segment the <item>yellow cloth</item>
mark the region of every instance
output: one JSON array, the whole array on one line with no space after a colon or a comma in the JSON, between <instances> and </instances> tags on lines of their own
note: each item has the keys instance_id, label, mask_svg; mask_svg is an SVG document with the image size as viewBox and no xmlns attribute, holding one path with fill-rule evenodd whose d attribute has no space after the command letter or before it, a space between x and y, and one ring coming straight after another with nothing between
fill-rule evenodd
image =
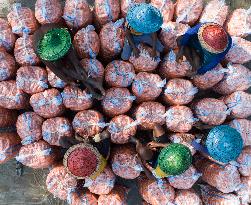
<instances>
[{"instance_id":1,"label":"yellow cloth","mask_svg":"<svg viewBox=\"0 0 251 205\"><path fill-rule=\"evenodd\" d=\"M125 24L126 28L130 30L130 31L133 35L137 35L138 36L144 34L139 32L138 32L133 29L128 23L129 22L125 22Z\"/></svg>"},{"instance_id":2,"label":"yellow cloth","mask_svg":"<svg viewBox=\"0 0 251 205\"><path fill-rule=\"evenodd\" d=\"M161 170L159 166L158 165L154 171L155 175L159 178L164 178L168 176L168 175Z\"/></svg>"},{"instance_id":3,"label":"yellow cloth","mask_svg":"<svg viewBox=\"0 0 251 205\"><path fill-rule=\"evenodd\" d=\"M98 167L97 171L94 172L90 177L90 178L94 180L94 179L100 175L104 170L106 166L107 162L105 158L101 156L100 163L99 167Z\"/></svg>"}]
</instances>

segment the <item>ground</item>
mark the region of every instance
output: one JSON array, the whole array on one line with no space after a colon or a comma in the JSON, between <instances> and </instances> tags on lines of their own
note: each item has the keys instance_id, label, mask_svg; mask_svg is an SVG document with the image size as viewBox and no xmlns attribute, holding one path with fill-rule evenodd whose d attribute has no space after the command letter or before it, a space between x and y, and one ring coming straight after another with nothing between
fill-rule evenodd
<instances>
[{"instance_id":1,"label":"ground","mask_svg":"<svg viewBox=\"0 0 251 205\"><path fill-rule=\"evenodd\" d=\"M25 168L24 176L20 177L16 176L15 169L15 161L13 160L3 165L0 165L0 205L63 205L67 203L61 201L53 198L47 191L45 185L45 180L48 170L36 170ZM129 194L129 205L141 205L140 200L137 196L137 191L135 183L132 181L124 181L123 183L132 188ZM250 0L226 0L231 7L232 8L249 8L251 5ZM16 0L27 6L33 8L35 0ZM13 0L0 0L0 15L6 11L6 9L2 10L1 6L3 7L9 1L15 1ZM251 63L247 66L251 69Z\"/></svg>"}]
</instances>

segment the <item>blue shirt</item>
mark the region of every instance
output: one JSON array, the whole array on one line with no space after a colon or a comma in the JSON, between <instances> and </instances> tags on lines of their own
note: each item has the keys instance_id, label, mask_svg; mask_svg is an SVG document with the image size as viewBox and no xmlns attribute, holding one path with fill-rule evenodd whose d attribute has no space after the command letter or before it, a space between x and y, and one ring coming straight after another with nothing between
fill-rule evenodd
<instances>
[{"instance_id":1,"label":"blue shirt","mask_svg":"<svg viewBox=\"0 0 251 205\"><path fill-rule=\"evenodd\" d=\"M203 57L203 61L202 66L198 69L197 73L199 74L203 74L211 70L217 66L224 58L232 46L232 39L229 34L228 37L228 45L227 49L223 52L218 54L211 53L203 48L202 47L198 39L198 35L197 35L200 28L203 24L200 23L195 26L189 29L183 36L180 43L181 46L190 46L198 50Z\"/></svg>"}]
</instances>

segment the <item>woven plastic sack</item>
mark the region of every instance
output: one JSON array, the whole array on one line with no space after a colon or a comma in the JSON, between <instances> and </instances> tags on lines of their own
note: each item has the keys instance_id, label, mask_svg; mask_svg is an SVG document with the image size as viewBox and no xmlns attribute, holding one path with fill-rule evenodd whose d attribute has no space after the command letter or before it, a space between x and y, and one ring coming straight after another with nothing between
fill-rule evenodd
<instances>
[{"instance_id":1,"label":"woven plastic sack","mask_svg":"<svg viewBox=\"0 0 251 205\"><path fill-rule=\"evenodd\" d=\"M251 146L246 146L242 151L242 152L236 161L238 162L238 169L241 175L244 176L251 176Z\"/></svg>"},{"instance_id":2,"label":"woven plastic sack","mask_svg":"<svg viewBox=\"0 0 251 205\"><path fill-rule=\"evenodd\" d=\"M73 131L72 126L70 122L67 118L61 117L57 117L55 118L47 119L47 120L43 122L42 129L42 131L43 139L51 145L59 146L63 146L62 145L61 139L63 141L73 137Z\"/></svg>"},{"instance_id":3,"label":"woven plastic sack","mask_svg":"<svg viewBox=\"0 0 251 205\"><path fill-rule=\"evenodd\" d=\"M116 175L122 178L127 179L136 179L140 174L143 169L141 165L138 161L137 159L137 155L136 150L131 146L125 145L123 146L119 146L115 148L112 150L111 161L111 166L114 173Z\"/></svg>"},{"instance_id":4,"label":"woven plastic sack","mask_svg":"<svg viewBox=\"0 0 251 205\"><path fill-rule=\"evenodd\" d=\"M51 193L52 193L54 197L58 197L59 199L64 200L69 199L71 196L72 191L74 191L77 186L77 179L67 172L67 171L63 165L58 165L60 166L57 166L52 169L47 176L46 181L47 190Z\"/></svg>"},{"instance_id":5,"label":"woven plastic sack","mask_svg":"<svg viewBox=\"0 0 251 205\"><path fill-rule=\"evenodd\" d=\"M223 98L225 104L227 105L228 109L230 112L231 117L238 118L249 118L247 117L251 116L251 94L241 91L237 91Z\"/></svg>"},{"instance_id":6,"label":"woven plastic sack","mask_svg":"<svg viewBox=\"0 0 251 205\"><path fill-rule=\"evenodd\" d=\"M40 140L40 141L29 144L21 147L21 148L18 155L16 156L16 160L20 162L26 166L30 167L34 169L38 169L47 168L52 165L58 160L59 156L58 154L59 154L57 150L46 142L42 140Z\"/></svg>"},{"instance_id":7,"label":"woven plastic sack","mask_svg":"<svg viewBox=\"0 0 251 205\"><path fill-rule=\"evenodd\" d=\"M37 0L35 6L35 16L39 23L42 24L57 23L61 21L62 13L63 13L62 10L61 4L59 0Z\"/></svg>"},{"instance_id":8,"label":"woven plastic sack","mask_svg":"<svg viewBox=\"0 0 251 205\"><path fill-rule=\"evenodd\" d=\"M221 94L226 95L230 94L236 91L240 91L247 90L251 85L251 71L246 67L242 65L238 64L228 64L227 69L228 67L228 71L225 74L223 79L217 84L213 87L214 91Z\"/></svg>"},{"instance_id":9,"label":"woven plastic sack","mask_svg":"<svg viewBox=\"0 0 251 205\"><path fill-rule=\"evenodd\" d=\"M89 25L85 28L83 28L76 33L74 37L74 41L73 41L75 49L77 50L78 54L81 58L96 58L97 54L98 55L100 48L100 40L97 33L96 34L94 26L90 25Z\"/></svg>"},{"instance_id":10,"label":"woven plastic sack","mask_svg":"<svg viewBox=\"0 0 251 205\"><path fill-rule=\"evenodd\" d=\"M18 38L15 44L14 53L15 58L17 63L23 66L34 65L38 65L40 62L40 60L36 54L33 47L33 36L29 35L25 35L22 37Z\"/></svg>"},{"instance_id":11,"label":"woven plastic sack","mask_svg":"<svg viewBox=\"0 0 251 205\"><path fill-rule=\"evenodd\" d=\"M228 62L242 64L247 63L247 62L251 61L251 42L242 38L238 37L232 37L233 43L233 44L231 48L225 57L225 58Z\"/></svg>"},{"instance_id":12,"label":"woven plastic sack","mask_svg":"<svg viewBox=\"0 0 251 205\"><path fill-rule=\"evenodd\" d=\"M14 57L6 52L2 49L1 51L0 49L0 81L2 81L10 79L15 76L16 72L17 69L16 64Z\"/></svg>"},{"instance_id":13,"label":"woven plastic sack","mask_svg":"<svg viewBox=\"0 0 251 205\"><path fill-rule=\"evenodd\" d=\"M174 203L176 205L202 205L202 201L199 194L194 190L192 189L188 189L190 190L178 190L176 193L176 195Z\"/></svg>"},{"instance_id":14,"label":"woven plastic sack","mask_svg":"<svg viewBox=\"0 0 251 205\"><path fill-rule=\"evenodd\" d=\"M130 7L136 3L145 3L145 0L121 0L121 15L124 19L125 18Z\"/></svg>"},{"instance_id":15,"label":"woven plastic sack","mask_svg":"<svg viewBox=\"0 0 251 205\"><path fill-rule=\"evenodd\" d=\"M190 108L186 106L173 106L169 108L165 114L166 118L166 123L167 129L173 132L176 132L185 133L191 130L193 126L197 120L198 119L194 118L193 114Z\"/></svg>"},{"instance_id":16,"label":"woven plastic sack","mask_svg":"<svg viewBox=\"0 0 251 205\"><path fill-rule=\"evenodd\" d=\"M95 17L99 24L103 25L109 22L118 20L120 13L120 1L118 0L95 0L94 6L95 16Z\"/></svg>"},{"instance_id":17,"label":"woven plastic sack","mask_svg":"<svg viewBox=\"0 0 251 205\"><path fill-rule=\"evenodd\" d=\"M203 9L203 0L177 0L176 5L175 16L176 14L176 22L183 23L191 25L194 25L195 23L199 18Z\"/></svg>"},{"instance_id":18,"label":"woven plastic sack","mask_svg":"<svg viewBox=\"0 0 251 205\"><path fill-rule=\"evenodd\" d=\"M67 195L67 203L70 205L97 205L97 196L91 193L87 190L81 190L77 188L75 189L70 189L69 193Z\"/></svg>"},{"instance_id":19,"label":"woven plastic sack","mask_svg":"<svg viewBox=\"0 0 251 205\"><path fill-rule=\"evenodd\" d=\"M120 54L123 48L125 37L125 33L123 27L124 19L121 19L115 22L116 23L111 22L103 26L103 27L100 32L99 36L101 43L101 47L100 51L101 57L105 59L106 60L110 60L113 58L114 58Z\"/></svg>"},{"instance_id":20,"label":"woven plastic sack","mask_svg":"<svg viewBox=\"0 0 251 205\"><path fill-rule=\"evenodd\" d=\"M205 205L241 205L239 198L239 197L234 194L225 194L207 185L200 185L201 189L202 200Z\"/></svg>"},{"instance_id":21,"label":"woven plastic sack","mask_svg":"<svg viewBox=\"0 0 251 205\"><path fill-rule=\"evenodd\" d=\"M159 71L160 75L164 78L175 78L184 77L188 75L188 73L192 71L192 67L188 61L184 56L177 62L176 59L177 51L171 50L164 58L161 62L159 66Z\"/></svg>"},{"instance_id":22,"label":"woven plastic sack","mask_svg":"<svg viewBox=\"0 0 251 205\"><path fill-rule=\"evenodd\" d=\"M194 86L193 85L191 81L183 79L176 78L169 80L166 85L163 96L164 101L168 104L175 105L183 105L187 104L191 102L198 91L198 89Z\"/></svg>"},{"instance_id":23,"label":"woven plastic sack","mask_svg":"<svg viewBox=\"0 0 251 205\"><path fill-rule=\"evenodd\" d=\"M200 23L205 23L210 22L208 23L212 22L216 23L222 26L226 20L228 13L229 8L228 7L225 2L225 0L211 0L206 6L204 9L200 18Z\"/></svg>"},{"instance_id":24,"label":"woven plastic sack","mask_svg":"<svg viewBox=\"0 0 251 205\"><path fill-rule=\"evenodd\" d=\"M245 37L251 34L251 6L248 10L242 9L236 9L229 18L227 22L226 26L228 33L232 36Z\"/></svg>"},{"instance_id":25,"label":"woven plastic sack","mask_svg":"<svg viewBox=\"0 0 251 205\"><path fill-rule=\"evenodd\" d=\"M157 53L157 57L153 58L151 55L151 54L153 50L152 48L148 46L143 44L140 44L137 46L140 52L139 57L135 57L132 52L132 55L130 56L129 63L130 61L133 65L135 69L135 72L150 72L154 71L157 67L160 61L160 55L158 51Z\"/></svg>"},{"instance_id":26,"label":"woven plastic sack","mask_svg":"<svg viewBox=\"0 0 251 205\"><path fill-rule=\"evenodd\" d=\"M138 102L149 101L153 101L161 94L162 90L166 83L166 79L162 80L158 74L154 74L145 72L141 72L137 74L133 82L132 87L132 91L133 93L136 97Z\"/></svg>"},{"instance_id":27,"label":"woven plastic sack","mask_svg":"<svg viewBox=\"0 0 251 205\"><path fill-rule=\"evenodd\" d=\"M204 98L198 101L199 102L194 103L194 111L195 115L199 120L205 124L212 125L219 125L223 123L226 119L226 118L229 113L228 107L224 104L223 100L220 100L212 98Z\"/></svg>"},{"instance_id":28,"label":"woven plastic sack","mask_svg":"<svg viewBox=\"0 0 251 205\"><path fill-rule=\"evenodd\" d=\"M242 187L241 188L237 193L238 197L240 197L240 202L241 200L242 205L249 205L251 202L251 177L242 177L241 179L242 183Z\"/></svg>"},{"instance_id":29,"label":"woven plastic sack","mask_svg":"<svg viewBox=\"0 0 251 205\"><path fill-rule=\"evenodd\" d=\"M35 32L38 28L38 26L39 26L34 13L31 9L26 7L22 7L20 3L14 3L11 12L7 15L8 21L12 28L12 32L17 35L21 36L24 34L31 34Z\"/></svg>"},{"instance_id":30,"label":"woven plastic sack","mask_svg":"<svg viewBox=\"0 0 251 205\"><path fill-rule=\"evenodd\" d=\"M165 47L165 51L168 51L168 49L174 49L178 48L177 42L177 38L182 35L190 28L189 25L175 22L167 22L169 23L164 23L162 26L162 30L160 31L159 38L161 42Z\"/></svg>"},{"instance_id":31,"label":"woven plastic sack","mask_svg":"<svg viewBox=\"0 0 251 205\"><path fill-rule=\"evenodd\" d=\"M89 77L99 80L103 80L104 76L104 68L102 64L99 60L95 59L90 59L86 58L80 61L80 62L83 68L87 73Z\"/></svg>"},{"instance_id":32,"label":"woven plastic sack","mask_svg":"<svg viewBox=\"0 0 251 205\"><path fill-rule=\"evenodd\" d=\"M185 172L181 174L176 176L172 176L168 177L168 180L171 186L177 189L189 189L197 182L201 175L202 174L198 173L196 169L192 166L190 166Z\"/></svg>"},{"instance_id":33,"label":"woven plastic sack","mask_svg":"<svg viewBox=\"0 0 251 205\"><path fill-rule=\"evenodd\" d=\"M22 140L22 144L25 145L33 143L42 139L42 125L44 121L44 119L35 113L33 112L26 112L18 116L17 122L16 124L17 132L19 136Z\"/></svg>"},{"instance_id":34,"label":"woven plastic sack","mask_svg":"<svg viewBox=\"0 0 251 205\"><path fill-rule=\"evenodd\" d=\"M83 186L88 188L90 192L98 195L109 194L112 190L114 188L116 177L109 166L107 166L102 173L93 180L94 179L86 178Z\"/></svg>"},{"instance_id":35,"label":"woven plastic sack","mask_svg":"<svg viewBox=\"0 0 251 205\"><path fill-rule=\"evenodd\" d=\"M41 116L45 118L49 118L56 117L62 115L65 109L64 105L63 104L63 100L61 94L57 89L53 88L51 89L46 90L43 92L37 93L32 95L30 99L30 104L35 112Z\"/></svg>"},{"instance_id":36,"label":"woven plastic sack","mask_svg":"<svg viewBox=\"0 0 251 205\"><path fill-rule=\"evenodd\" d=\"M50 69L46 68L48 75L48 81L51 87L58 88L63 88L68 84L65 82L54 74Z\"/></svg>"},{"instance_id":37,"label":"woven plastic sack","mask_svg":"<svg viewBox=\"0 0 251 205\"><path fill-rule=\"evenodd\" d=\"M21 90L17 88L16 83L16 81L12 80L8 81L4 81L0 82L0 107L6 108L9 109L23 109L27 107L28 103L28 95Z\"/></svg>"},{"instance_id":38,"label":"woven plastic sack","mask_svg":"<svg viewBox=\"0 0 251 205\"><path fill-rule=\"evenodd\" d=\"M222 67L221 64L218 64L215 68L211 70L206 72L205 74L201 75L195 75L192 79L193 84L200 89L204 90L209 89L211 88L222 80L224 76L224 74L227 70Z\"/></svg>"},{"instance_id":39,"label":"woven plastic sack","mask_svg":"<svg viewBox=\"0 0 251 205\"><path fill-rule=\"evenodd\" d=\"M202 180L203 180L210 185L216 188L220 191L224 193L231 193L231 192L239 190L241 186L241 182L240 175L236 166L229 164L225 166L221 166L215 163L205 159L199 159L195 162L195 166L202 174Z\"/></svg>"},{"instance_id":40,"label":"woven plastic sack","mask_svg":"<svg viewBox=\"0 0 251 205\"><path fill-rule=\"evenodd\" d=\"M147 202L152 205L171 205L175 197L175 191L173 187L165 180L158 180L160 181L151 180L145 177L141 177L138 179L139 191L139 192L143 199Z\"/></svg>"},{"instance_id":41,"label":"woven plastic sack","mask_svg":"<svg viewBox=\"0 0 251 205\"><path fill-rule=\"evenodd\" d=\"M251 131L250 133L251 127L251 121L246 119L235 119L229 123L230 126L234 128L241 134L244 144L244 146L251 146Z\"/></svg>"},{"instance_id":42,"label":"woven plastic sack","mask_svg":"<svg viewBox=\"0 0 251 205\"><path fill-rule=\"evenodd\" d=\"M136 134L137 130L137 122L136 122L130 117L126 115L119 115L112 118L112 119L109 124L108 129L111 135L111 141L116 144L125 144L129 142L130 138L134 136Z\"/></svg>"},{"instance_id":43,"label":"woven plastic sack","mask_svg":"<svg viewBox=\"0 0 251 205\"><path fill-rule=\"evenodd\" d=\"M89 24L91 24L92 20L92 12L86 0L66 0L64 9L64 13L63 17L68 27L72 29L78 29L88 25Z\"/></svg>"},{"instance_id":44,"label":"woven plastic sack","mask_svg":"<svg viewBox=\"0 0 251 205\"><path fill-rule=\"evenodd\" d=\"M123 114L129 111L132 106L133 102L136 98L135 96L131 95L131 94L127 88L111 88L107 90L104 97L101 103L102 103L102 106L104 113L108 116L112 117L118 115Z\"/></svg>"},{"instance_id":45,"label":"woven plastic sack","mask_svg":"<svg viewBox=\"0 0 251 205\"><path fill-rule=\"evenodd\" d=\"M86 110L84 111L78 112L75 116L72 123L73 127L73 128L77 134L78 134L84 138L92 137L101 132L105 125L104 118L103 120L103 116L100 112L93 110Z\"/></svg>"},{"instance_id":46,"label":"woven plastic sack","mask_svg":"<svg viewBox=\"0 0 251 205\"><path fill-rule=\"evenodd\" d=\"M108 194L104 195L100 195L98 199L98 205L109 205L113 204L116 205L127 205L127 195L129 191L128 189L122 186L118 186L118 185Z\"/></svg>"},{"instance_id":47,"label":"woven plastic sack","mask_svg":"<svg viewBox=\"0 0 251 205\"><path fill-rule=\"evenodd\" d=\"M107 84L111 87L128 87L132 84L133 80L135 77L135 73L134 68L132 64L128 62L120 60L117 60L113 61L106 66L105 73L105 80Z\"/></svg>"},{"instance_id":48,"label":"woven plastic sack","mask_svg":"<svg viewBox=\"0 0 251 205\"><path fill-rule=\"evenodd\" d=\"M170 21L172 21L174 14L175 7L173 2L171 1L173 0L151 0L151 4L160 10L161 13L163 17L163 22L166 23Z\"/></svg>"},{"instance_id":49,"label":"woven plastic sack","mask_svg":"<svg viewBox=\"0 0 251 205\"><path fill-rule=\"evenodd\" d=\"M17 88L20 89L29 94L33 94L44 91L44 90L48 88L48 82L47 73L45 69L40 67L34 66L26 66L24 67L20 67L17 72L16 82L17 84Z\"/></svg>"},{"instance_id":50,"label":"woven plastic sack","mask_svg":"<svg viewBox=\"0 0 251 205\"><path fill-rule=\"evenodd\" d=\"M61 94L63 99L63 102L66 108L76 111L86 110L92 107L92 104L93 102L91 94L88 94L87 90L82 90L78 87L72 86L66 86Z\"/></svg>"},{"instance_id":51,"label":"woven plastic sack","mask_svg":"<svg viewBox=\"0 0 251 205\"><path fill-rule=\"evenodd\" d=\"M12 132L14 133L8 132L4 133L0 133L0 164L2 164L15 157L18 153L21 147L20 139L17 134L18 133Z\"/></svg>"},{"instance_id":52,"label":"woven plastic sack","mask_svg":"<svg viewBox=\"0 0 251 205\"><path fill-rule=\"evenodd\" d=\"M11 51L13 50L16 39L16 37L12 32L12 30L10 26L7 21L1 18L0 19L0 48L3 48L7 50L7 51Z\"/></svg>"},{"instance_id":53,"label":"woven plastic sack","mask_svg":"<svg viewBox=\"0 0 251 205\"><path fill-rule=\"evenodd\" d=\"M147 130L152 130L155 126L156 125L163 125L165 122L165 105L164 107L161 103L155 102L151 102L151 101L149 102L144 102L137 107L135 113L136 121L141 124L140 125L141 128Z\"/></svg>"}]
</instances>

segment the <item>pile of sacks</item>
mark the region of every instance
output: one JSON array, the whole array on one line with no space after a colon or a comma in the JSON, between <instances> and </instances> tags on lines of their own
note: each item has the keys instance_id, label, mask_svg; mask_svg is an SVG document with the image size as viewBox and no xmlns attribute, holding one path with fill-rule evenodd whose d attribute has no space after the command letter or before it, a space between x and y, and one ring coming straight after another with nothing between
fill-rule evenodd
<instances>
[{"instance_id":1,"label":"pile of sacks","mask_svg":"<svg viewBox=\"0 0 251 205\"><path fill-rule=\"evenodd\" d=\"M118 205L127 204L127 188L117 184L116 178L135 179L144 204L159 205L183 205L187 204L198 205L203 204L246 205L251 202L251 122L247 119L251 114L251 95L245 91L251 86L251 72L244 64L251 60L251 42L245 39L251 32L251 9L236 9L231 13L224 0L212 0L204 7L202 0L178 0L175 4L169 0L154 0L150 2L162 12L165 21L158 36L166 50L153 59L151 55L151 48L143 44L139 45L140 55L137 59L133 54L128 61L121 61L120 56L125 41L124 20L129 7L134 3L141 3L145 0L95 0L94 8L90 8L86 0L66 0L64 9L58 0L37 0L34 11L15 3L6 20L0 18L0 164L13 158L25 165L35 169L52 168L46 180L47 188L54 196L67 201L70 205L91 204L107 205L114 204ZM190 144L199 130L194 128L198 122L207 125L214 126L222 124L228 124L240 131L245 146L236 163L220 166L208 160L195 158L192 166L183 174L158 181L154 181L145 177L142 167L136 159L137 154L133 145L129 145L129 139L144 130L151 132L155 124L165 125L171 141L186 144L195 155L195 151ZM102 81L106 91L104 98L101 102L96 102L88 92L65 82L56 76L41 63L33 48L33 33L43 24L64 22L74 33L73 43L83 67L92 78ZM227 66L220 65L204 74L189 78L188 73L193 69L185 57L177 62L176 57L178 50L176 39L198 22L214 22L224 26L233 39L233 45L226 57ZM61 139L74 138L76 133L85 140L101 133L105 128L111 133L112 151L107 168L95 179L78 180L67 172L62 163L62 154ZM213 91L219 94L218 98L204 97ZM115 131L125 127L121 132ZM193 188L197 186L197 191Z\"/></svg>"}]
</instances>

